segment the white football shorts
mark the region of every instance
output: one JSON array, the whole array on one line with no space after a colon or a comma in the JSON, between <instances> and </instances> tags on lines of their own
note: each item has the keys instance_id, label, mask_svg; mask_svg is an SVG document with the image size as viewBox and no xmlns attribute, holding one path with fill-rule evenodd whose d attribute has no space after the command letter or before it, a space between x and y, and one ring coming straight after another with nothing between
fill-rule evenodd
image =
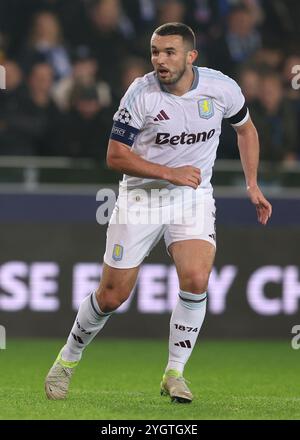
<instances>
[{"instance_id":1,"label":"white football shorts","mask_svg":"<svg viewBox=\"0 0 300 440\"><path fill-rule=\"evenodd\" d=\"M184 187L176 187L172 189L149 190L135 189L125 191L121 189L107 229L106 250L104 256L104 262L110 266L123 269L136 267L140 265L163 236L167 250L173 242L194 239L199 239L207 241L216 246L215 218L216 214L215 202L211 192L201 188L195 189Z\"/></svg>"}]
</instances>

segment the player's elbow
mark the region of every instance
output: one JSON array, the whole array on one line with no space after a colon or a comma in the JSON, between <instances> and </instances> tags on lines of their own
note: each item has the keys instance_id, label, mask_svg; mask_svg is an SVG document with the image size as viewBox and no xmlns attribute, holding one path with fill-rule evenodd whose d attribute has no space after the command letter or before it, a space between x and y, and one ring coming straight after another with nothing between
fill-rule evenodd
<instances>
[{"instance_id":1,"label":"player's elbow","mask_svg":"<svg viewBox=\"0 0 300 440\"><path fill-rule=\"evenodd\" d=\"M255 126L252 121L250 117L247 121L247 122L240 126L236 127L235 128L236 131L238 136L255 136L257 135L257 131Z\"/></svg>"},{"instance_id":2,"label":"player's elbow","mask_svg":"<svg viewBox=\"0 0 300 440\"><path fill-rule=\"evenodd\" d=\"M122 172L124 163L128 154L127 147L123 145L118 142L111 140L108 147L106 161L108 168L113 170Z\"/></svg>"},{"instance_id":3,"label":"player's elbow","mask_svg":"<svg viewBox=\"0 0 300 440\"><path fill-rule=\"evenodd\" d=\"M106 163L108 168L114 170L116 170L117 164L118 163L119 151L118 145L110 140L108 147L106 159Z\"/></svg>"},{"instance_id":4,"label":"player's elbow","mask_svg":"<svg viewBox=\"0 0 300 440\"><path fill-rule=\"evenodd\" d=\"M124 164L124 157L120 154L114 151L108 151L107 155L106 162L108 168L114 171L121 172L123 172Z\"/></svg>"},{"instance_id":5,"label":"player's elbow","mask_svg":"<svg viewBox=\"0 0 300 440\"><path fill-rule=\"evenodd\" d=\"M114 154L112 152L108 151L106 159L106 162L107 166L109 169L117 171L118 169L118 157Z\"/></svg>"}]
</instances>

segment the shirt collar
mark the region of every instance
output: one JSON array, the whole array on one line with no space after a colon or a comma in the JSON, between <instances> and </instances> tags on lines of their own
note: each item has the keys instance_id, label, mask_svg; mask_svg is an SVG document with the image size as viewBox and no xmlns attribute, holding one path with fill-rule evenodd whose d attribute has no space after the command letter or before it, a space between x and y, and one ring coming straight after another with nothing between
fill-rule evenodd
<instances>
[{"instance_id":1,"label":"shirt collar","mask_svg":"<svg viewBox=\"0 0 300 440\"><path fill-rule=\"evenodd\" d=\"M190 88L187 93L197 88L199 81L199 72L197 68L198 67L193 66L192 68L193 70L194 76L192 84ZM157 80L160 86L161 90L167 93L171 93L162 85L158 79Z\"/></svg>"}]
</instances>

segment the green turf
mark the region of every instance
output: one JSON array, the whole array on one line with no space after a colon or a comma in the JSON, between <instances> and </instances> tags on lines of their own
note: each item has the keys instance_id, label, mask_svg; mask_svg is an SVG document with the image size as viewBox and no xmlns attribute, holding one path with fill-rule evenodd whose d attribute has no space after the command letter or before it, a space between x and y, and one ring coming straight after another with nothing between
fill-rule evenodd
<instances>
[{"instance_id":1,"label":"green turf","mask_svg":"<svg viewBox=\"0 0 300 440\"><path fill-rule=\"evenodd\" d=\"M300 350L293 350L288 342L253 342L203 341L198 343L186 368L185 375L191 382L190 386L195 398L192 404L184 405L170 402L169 398L159 396L159 384L166 360L167 341L139 340L103 340L99 339L91 344L75 374L68 399L64 401L49 401L45 398L43 386L44 377L63 342L56 340L8 340L7 350L0 350L0 419L83 419L114 420L147 419L175 420L186 419L194 420L209 419L300 419Z\"/></svg>"}]
</instances>

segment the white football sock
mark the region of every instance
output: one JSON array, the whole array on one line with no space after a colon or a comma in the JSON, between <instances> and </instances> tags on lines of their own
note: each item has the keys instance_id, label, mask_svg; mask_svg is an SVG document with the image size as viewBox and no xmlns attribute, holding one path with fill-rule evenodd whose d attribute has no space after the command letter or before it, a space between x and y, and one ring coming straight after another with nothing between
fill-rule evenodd
<instances>
[{"instance_id":1,"label":"white football sock","mask_svg":"<svg viewBox=\"0 0 300 440\"><path fill-rule=\"evenodd\" d=\"M100 309L94 292L83 300L79 308L74 324L70 333L66 344L63 348L61 354L62 359L66 361L72 362L80 360L84 349L104 326L107 321L113 312L109 313L103 313Z\"/></svg>"},{"instance_id":2,"label":"white football sock","mask_svg":"<svg viewBox=\"0 0 300 440\"><path fill-rule=\"evenodd\" d=\"M175 369L182 373L195 345L198 335L205 317L207 297L206 292L200 294L196 294L185 292L180 290L178 301L173 311L170 322L169 351L169 358L166 370Z\"/></svg>"}]
</instances>

